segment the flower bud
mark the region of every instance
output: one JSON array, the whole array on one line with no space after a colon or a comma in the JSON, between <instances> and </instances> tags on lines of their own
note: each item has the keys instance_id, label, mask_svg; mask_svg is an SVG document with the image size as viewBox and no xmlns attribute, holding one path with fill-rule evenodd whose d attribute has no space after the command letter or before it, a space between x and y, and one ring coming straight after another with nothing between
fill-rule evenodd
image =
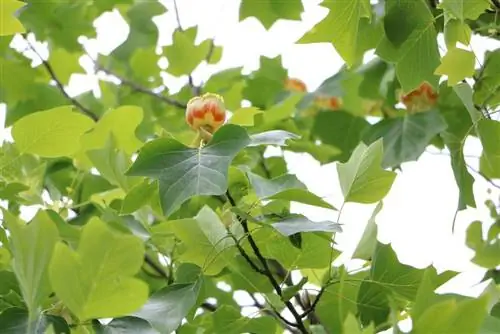
<instances>
[{"instance_id":1,"label":"flower bud","mask_svg":"<svg viewBox=\"0 0 500 334\"><path fill-rule=\"evenodd\" d=\"M299 79L293 78L287 78L284 85L286 90L296 92L306 92L307 90L305 83Z\"/></svg>"},{"instance_id":2,"label":"flower bud","mask_svg":"<svg viewBox=\"0 0 500 334\"><path fill-rule=\"evenodd\" d=\"M340 109L342 102L340 98L339 97L321 96L316 96L314 99L314 103L318 108L328 110L336 110Z\"/></svg>"},{"instance_id":3,"label":"flower bud","mask_svg":"<svg viewBox=\"0 0 500 334\"><path fill-rule=\"evenodd\" d=\"M428 83L424 82L416 89L405 95L401 95L401 101L406 107L410 112L416 112L428 110L432 108L437 102L438 94L434 91L432 86Z\"/></svg>"},{"instance_id":4,"label":"flower bud","mask_svg":"<svg viewBox=\"0 0 500 334\"><path fill-rule=\"evenodd\" d=\"M201 96L195 97L188 101L186 111L186 121L191 128L197 131L202 127L208 132L213 133L224 124L226 113L224 102L222 97L216 94L207 93Z\"/></svg>"}]
</instances>

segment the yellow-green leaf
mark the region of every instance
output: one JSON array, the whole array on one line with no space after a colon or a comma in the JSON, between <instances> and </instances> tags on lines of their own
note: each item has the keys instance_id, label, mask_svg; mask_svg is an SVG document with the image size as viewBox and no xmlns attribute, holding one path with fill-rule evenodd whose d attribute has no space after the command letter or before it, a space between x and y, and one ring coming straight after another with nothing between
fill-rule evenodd
<instances>
[{"instance_id":1,"label":"yellow-green leaf","mask_svg":"<svg viewBox=\"0 0 500 334\"><path fill-rule=\"evenodd\" d=\"M441 63L436 70L435 74L448 76L448 85L453 86L467 77L472 77L474 73L475 57L473 53L469 51L457 48L454 48L449 50L443 58L442 57Z\"/></svg>"},{"instance_id":2,"label":"yellow-green leaf","mask_svg":"<svg viewBox=\"0 0 500 334\"><path fill-rule=\"evenodd\" d=\"M23 2L14 0L2 0L0 3L0 36L12 35L18 33L24 33L25 29L19 20L14 15L17 10L25 5Z\"/></svg>"}]
</instances>

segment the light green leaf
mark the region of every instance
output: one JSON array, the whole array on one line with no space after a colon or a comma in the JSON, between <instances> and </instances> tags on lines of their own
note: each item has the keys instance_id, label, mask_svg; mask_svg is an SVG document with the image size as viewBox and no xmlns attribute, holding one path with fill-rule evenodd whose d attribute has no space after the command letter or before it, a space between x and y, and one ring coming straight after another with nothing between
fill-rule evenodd
<instances>
[{"instance_id":1,"label":"light green leaf","mask_svg":"<svg viewBox=\"0 0 500 334\"><path fill-rule=\"evenodd\" d=\"M20 285L20 289L25 302L30 312L31 320L37 315L38 309L50 293L50 287L48 273L48 265L53 253L55 244L58 240L58 233L57 229L51 220L41 210L29 224L25 225L20 223L12 214L3 209L3 215L7 226L10 232L10 245L13 258L13 268Z\"/></svg>"},{"instance_id":2,"label":"light green leaf","mask_svg":"<svg viewBox=\"0 0 500 334\"><path fill-rule=\"evenodd\" d=\"M360 31L360 26L363 20L367 21L371 18L370 5L369 0L354 0L350 1L324 1L323 5L329 9L329 15L309 31L297 42L300 43L331 42L337 51L347 64L351 67L358 60L357 43Z\"/></svg>"},{"instance_id":3,"label":"light green leaf","mask_svg":"<svg viewBox=\"0 0 500 334\"><path fill-rule=\"evenodd\" d=\"M79 63L79 59L82 54L80 53L71 53L62 48L58 48L50 52L49 60L52 67L56 76L61 83L65 85L69 83L70 78L73 73L80 72L84 72Z\"/></svg>"},{"instance_id":4,"label":"light green leaf","mask_svg":"<svg viewBox=\"0 0 500 334\"><path fill-rule=\"evenodd\" d=\"M248 317L242 316L239 309L227 305L223 305L217 309L211 316L213 320L213 325L207 329L206 334L213 334L220 333L229 334L252 333L276 333L277 329L277 322L270 316Z\"/></svg>"},{"instance_id":5,"label":"light green leaf","mask_svg":"<svg viewBox=\"0 0 500 334\"><path fill-rule=\"evenodd\" d=\"M285 236L289 236L301 232L342 232L341 225L335 222L329 221L325 221L315 222L310 220L304 216L298 215L296 216L292 216L272 223L271 226Z\"/></svg>"},{"instance_id":6,"label":"light green leaf","mask_svg":"<svg viewBox=\"0 0 500 334\"><path fill-rule=\"evenodd\" d=\"M353 153L348 162L337 164L337 170L341 188L345 202L372 203L379 201L388 193L396 176L396 173L382 169L381 166L383 154L383 145L382 140L378 140L367 147L364 143L360 143Z\"/></svg>"},{"instance_id":7,"label":"light green leaf","mask_svg":"<svg viewBox=\"0 0 500 334\"><path fill-rule=\"evenodd\" d=\"M146 49L141 48L136 50L133 54L130 60L130 66L134 73L134 77L139 79L143 82L148 82L149 78L154 77L159 77L160 69L158 65L159 58L154 47Z\"/></svg>"},{"instance_id":8,"label":"light green leaf","mask_svg":"<svg viewBox=\"0 0 500 334\"><path fill-rule=\"evenodd\" d=\"M72 106L63 106L31 114L22 118L13 125L12 134L16 145L21 153L31 153L46 157L70 156L78 150L80 139L85 132L92 128L94 122L88 117L72 110Z\"/></svg>"},{"instance_id":9,"label":"light green leaf","mask_svg":"<svg viewBox=\"0 0 500 334\"><path fill-rule=\"evenodd\" d=\"M475 20L484 12L492 6L488 0L443 0L439 6L450 14L463 21L467 19Z\"/></svg>"},{"instance_id":10,"label":"light green leaf","mask_svg":"<svg viewBox=\"0 0 500 334\"><path fill-rule=\"evenodd\" d=\"M357 303L360 321L364 326L368 326L373 323L376 327L383 326L387 321L391 310L388 298L385 290L381 285L368 279L364 279L359 288L357 299Z\"/></svg>"},{"instance_id":11,"label":"light green leaf","mask_svg":"<svg viewBox=\"0 0 500 334\"><path fill-rule=\"evenodd\" d=\"M377 225L375 219L378 214L379 214L383 207L383 203L381 200L377 205L372 214L365 227L364 231L358 244L356 248L353 253L352 258L359 259L367 260L371 260L373 254L377 245Z\"/></svg>"},{"instance_id":12,"label":"light green leaf","mask_svg":"<svg viewBox=\"0 0 500 334\"><path fill-rule=\"evenodd\" d=\"M159 189L162 207L166 216L170 215L183 203L188 199L197 195L221 195L227 190L228 184L227 174L230 163L239 151L249 144L250 140L245 130L237 125L227 124L216 131L211 141L201 149L188 147L173 139L162 138L147 143L140 151L138 157L127 172L128 175L152 177L159 180Z\"/></svg>"},{"instance_id":13,"label":"light green leaf","mask_svg":"<svg viewBox=\"0 0 500 334\"><path fill-rule=\"evenodd\" d=\"M437 111L434 110L383 120L371 127L369 131L365 134L364 141L370 143L383 137L384 149L384 156L382 166L387 167L394 167L399 165L404 162L417 160L434 137L442 131L446 129L446 123L442 116Z\"/></svg>"},{"instance_id":14,"label":"light green leaf","mask_svg":"<svg viewBox=\"0 0 500 334\"><path fill-rule=\"evenodd\" d=\"M249 180L259 199L278 199L297 202L330 209L335 209L333 206L316 195L308 191L304 184L299 181L294 175L286 174L270 180L253 173L247 172Z\"/></svg>"},{"instance_id":15,"label":"light green leaf","mask_svg":"<svg viewBox=\"0 0 500 334\"><path fill-rule=\"evenodd\" d=\"M471 29L469 25L457 19L450 19L445 23L444 32L444 36L447 48L451 49L456 47L456 43L459 42L465 45L469 45L472 33Z\"/></svg>"},{"instance_id":16,"label":"light green leaf","mask_svg":"<svg viewBox=\"0 0 500 334\"><path fill-rule=\"evenodd\" d=\"M475 57L474 53L470 51L465 50L457 48L451 48L442 59L441 64L435 69L435 74L444 75L448 75L448 85L453 86L467 77L472 77L474 73Z\"/></svg>"},{"instance_id":17,"label":"light green leaf","mask_svg":"<svg viewBox=\"0 0 500 334\"><path fill-rule=\"evenodd\" d=\"M500 265L500 240L498 237L500 230L496 225L492 225L489 230L486 240L483 239L482 224L480 221L475 221L468 226L467 231L466 243L468 247L474 250L475 252L472 262L486 268L494 268Z\"/></svg>"},{"instance_id":18,"label":"light green leaf","mask_svg":"<svg viewBox=\"0 0 500 334\"><path fill-rule=\"evenodd\" d=\"M474 106L473 97L473 92L471 87L466 83L460 83L454 86L453 88L455 92L460 99L467 110L473 123L476 124L477 122L482 116L481 112Z\"/></svg>"},{"instance_id":19,"label":"light green leaf","mask_svg":"<svg viewBox=\"0 0 500 334\"><path fill-rule=\"evenodd\" d=\"M301 137L291 132L280 130L272 130L256 134L251 135L250 138L251 142L248 146L270 145L283 146L287 146L287 140L292 139L297 139Z\"/></svg>"},{"instance_id":20,"label":"light green leaf","mask_svg":"<svg viewBox=\"0 0 500 334\"><path fill-rule=\"evenodd\" d=\"M147 204L154 195L157 190L157 182L149 182L147 179L131 188L129 192L126 194L122 204L121 214L130 214L138 210L143 206Z\"/></svg>"},{"instance_id":21,"label":"light green leaf","mask_svg":"<svg viewBox=\"0 0 500 334\"><path fill-rule=\"evenodd\" d=\"M77 252L73 251L65 244L60 242L56 246L50 265L49 273L53 289L60 300L81 320L96 318L116 317L123 316L135 311L145 303L148 297L148 286L142 281L131 276L136 274L142 266L144 254L144 246L139 238L129 235L116 234L105 225L99 218L94 217L84 226Z\"/></svg>"},{"instance_id":22,"label":"light green leaf","mask_svg":"<svg viewBox=\"0 0 500 334\"><path fill-rule=\"evenodd\" d=\"M0 4L0 36L13 35L17 33L24 33L26 30L22 24L17 18L15 14L16 11L25 5L25 3L20 1L12 0L3 0Z\"/></svg>"},{"instance_id":23,"label":"light green leaf","mask_svg":"<svg viewBox=\"0 0 500 334\"><path fill-rule=\"evenodd\" d=\"M271 123L280 121L289 118L293 115L296 110L296 106L303 97L303 94L294 93L296 94L292 94L282 101L274 105L263 113L264 119L265 124L269 124Z\"/></svg>"},{"instance_id":24,"label":"light green leaf","mask_svg":"<svg viewBox=\"0 0 500 334\"><path fill-rule=\"evenodd\" d=\"M488 178L500 178L500 122L488 119L481 119L476 127L483 146L483 151L480 160L480 169Z\"/></svg>"},{"instance_id":25,"label":"light green leaf","mask_svg":"<svg viewBox=\"0 0 500 334\"><path fill-rule=\"evenodd\" d=\"M176 284L170 285L154 293L143 307L132 315L146 320L157 330L161 333L171 333L177 329L184 318L195 304L202 285L202 279L198 279L195 283Z\"/></svg>"},{"instance_id":26,"label":"light green leaf","mask_svg":"<svg viewBox=\"0 0 500 334\"><path fill-rule=\"evenodd\" d=\"M349 313L346 318L343 324L343 333L356 334L373 334L375 333L375 329L373 324L369 324L371 325L362 329L358 321L355 316L351 313Z\"/></svg>"},{"instance_id":27,"label":"light green leaf","mask_svg":"<svg viewBox=\"0 0 500 334\"><path fill-rule=\"evenodd\" d=\"M286 2L279 0L243 0L240 7L239 14L239 20L241 21L249 17L256 17L263 25L268 30L278 19L295 20L301 20L301 14L304 9L301 0L290 0Z\"/></svg>"},{"instance_id":28,"label":"light green leaf","mask_svg":"<svg viewBox=\"0 0 500 334\"><path fill-rule=\"evenodd\" d=\"M91 132L87 133L81 138L82 150L84 152L93 149L103 148L110 135L112 134L116 141L117 148L122 150L129 154L134 153L142 144L135 135L135 131L143 119L143 111L141 107L133 106L121 106L117 108L107 111L100 119Z\"/></svg>"},{"instance_id":29,"label":"light green leaf","mask_svg":"<svg viewBox=\"0 0 500 334\"><path fill-rule=\"evenodd\" d=\"M193 27L182 31L179 28L174 31L172 44L165 47L164 52L169 62L167 70L170 73L175 76L180 76L191 73L206 57L208 55L210 48L210 40L204 40L200 45L195 45L195 41L197 33L197 27Z\"/></svg>"},{"instance_id":30,"label":"light green leaf","mask_svg":"<svg viewBox=\"0 0 500 334\"><path fill-rule=\"evenodd\" d=\"M500 48L495 50L485 52L485 59L483 63L483 67L478 74L480 76L475 80L474 89L474 94L473 99L475 104L482 106L483 105L493 107L500 105Z\"/></svg>"},{"instance_id":31,"label":"light green leaf","mask_svg":"<svg viewBox=\"0 0 500 334\"><path fill-rule=\"evenodd\" d=\"M254 126L254 120L255 116L263 113L261 110L255 107L244 107L235 111L229 120L229 123L238 125L243 126Z\"/></svg>"},{"instance_id":32,"label":"light green leaf","mask_svg":"<svg viewBox=\"0 0 500 334\"><path fill-rule=\"evenodd\" d=\"M195 218L175 220L161 224L154 228L153 233L157 233L160 231L173 233L185 244L185 250L181 255L181 261L185 262L194 263L200 267L205 275L216 275L233 260L236 251L233 239L229 237L227 230L216 213L209 206L203 206Z\"/></svg>"}]
</instances>

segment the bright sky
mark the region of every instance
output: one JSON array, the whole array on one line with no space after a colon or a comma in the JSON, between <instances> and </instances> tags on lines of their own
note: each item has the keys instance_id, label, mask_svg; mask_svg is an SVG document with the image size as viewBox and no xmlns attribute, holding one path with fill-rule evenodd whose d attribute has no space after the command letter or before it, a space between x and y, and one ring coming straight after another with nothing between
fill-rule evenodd
<instances>
[{"instance_id":1,"label":"bright sky","mask_svg":"<svg viewBox=\"0 0 500 334\"><path fill-rule=\"evenodd\" d=\"M498 200L500 193L495 187L491 195L487 195L488 183L476 174L472 173L476 180L474 188L478 209L469 209L458 213L454 234L451 229L457 203L458 192L451 168L449 156L434 149L434 154L426 153L416 162L405 163L384 203L384 207L377 220L379 231L379 240L385 243L391 242L397 253L401 262L421 268L433 263L439 271L450 269L464 271L447 290L473 295L481 291L480 287L471 288L483 275L485 271L469 262L474 253L465 246L465 231L468 224L475 220L489 221L489 215L482 203L488 198ZM213 73L226 68L244 66L244 72L248 73L258 67L260 54L271 58L280 54L290 76L302 79L310 90L314 90L327 78L336 73L343 63L331 44L294 45L295 41L324 17L328 10L319 6L320 0L303 0L305 10L300 21L278 21L268 32L254 17L238 23L238 10L240 1L228 0L179 0L178 5L183 28L198 25L197 43L207 38L215 38L215 44L223 46L223 56L219 64L211 65L201 64L193 74L195 83L206 80ZM284 155L289 163L290 172L294 173L318 195L324 196L337 207L341 206L342 200L335 163L321 166L308 155L288 152ZM97 39L91 40L83 39L90 53L95 55L96 50L106 55L127 38L128 27L116 10L111 13L106 13L96 21ZM347 260L354 249L375 206L348 203L344 208L339 222L344 223L344 232L336 236ZM160 29L160 46L171 44L171 35L177 24L172 0L163 1L170 11L154 19ZM337 220L336 212L309 207L305 205L294 205L295 210L305 214L314 220ZM72 95L94 88L95 80L92 76L78 74L72 77L69 88ZM478 56L478 62L482 64L484 51L500 48L500 42L474 37L470 47ZM469 164L477 170L481 146L474 138L466 142L465 153ZM164 81L173 93L186 83L187 77L175 78L167 74ZM88 72L92 72L89 60L82 58L81 63ZM0 124L3 116L4 110L0 108ZM8 131L4 130L3 136L9 138ZM168 62L164 58L162 67Z\"/></svg>"}]
</instances>

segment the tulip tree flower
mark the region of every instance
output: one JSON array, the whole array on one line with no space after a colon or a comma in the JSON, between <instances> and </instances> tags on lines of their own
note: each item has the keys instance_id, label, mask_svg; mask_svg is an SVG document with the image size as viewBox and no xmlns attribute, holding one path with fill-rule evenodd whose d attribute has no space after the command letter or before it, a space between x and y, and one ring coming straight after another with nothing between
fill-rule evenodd
<instances>
[{"instance_id":1,"label":"tulip tree flower","mask_svg":"<svg viewBox=\"0 0 500 334\"><path fill-rule=\"evenodd\" d=\"M188 101L186 109L186 122L192 129L198 132L198 134L195 140L199 144L202 138L206 142L210 140L212 136L212 134L224 124L226 116L226 111L223 99L219 94L207 93L193 98Z\"/></svg>"},{"instance_id":2,"label":"tulip tree flower","mask_svg":"<svg viewBox=\"0 0 500 334\"><path fill-rule=\"evenodd\" d=\"M438 94L435 92L430 84L426 82L424 82L416 89L405 95L401 95L401 101L406 107L410 113L417 112L425 111L430 109L437 103Z\"/></svg>"}]
</instances>

